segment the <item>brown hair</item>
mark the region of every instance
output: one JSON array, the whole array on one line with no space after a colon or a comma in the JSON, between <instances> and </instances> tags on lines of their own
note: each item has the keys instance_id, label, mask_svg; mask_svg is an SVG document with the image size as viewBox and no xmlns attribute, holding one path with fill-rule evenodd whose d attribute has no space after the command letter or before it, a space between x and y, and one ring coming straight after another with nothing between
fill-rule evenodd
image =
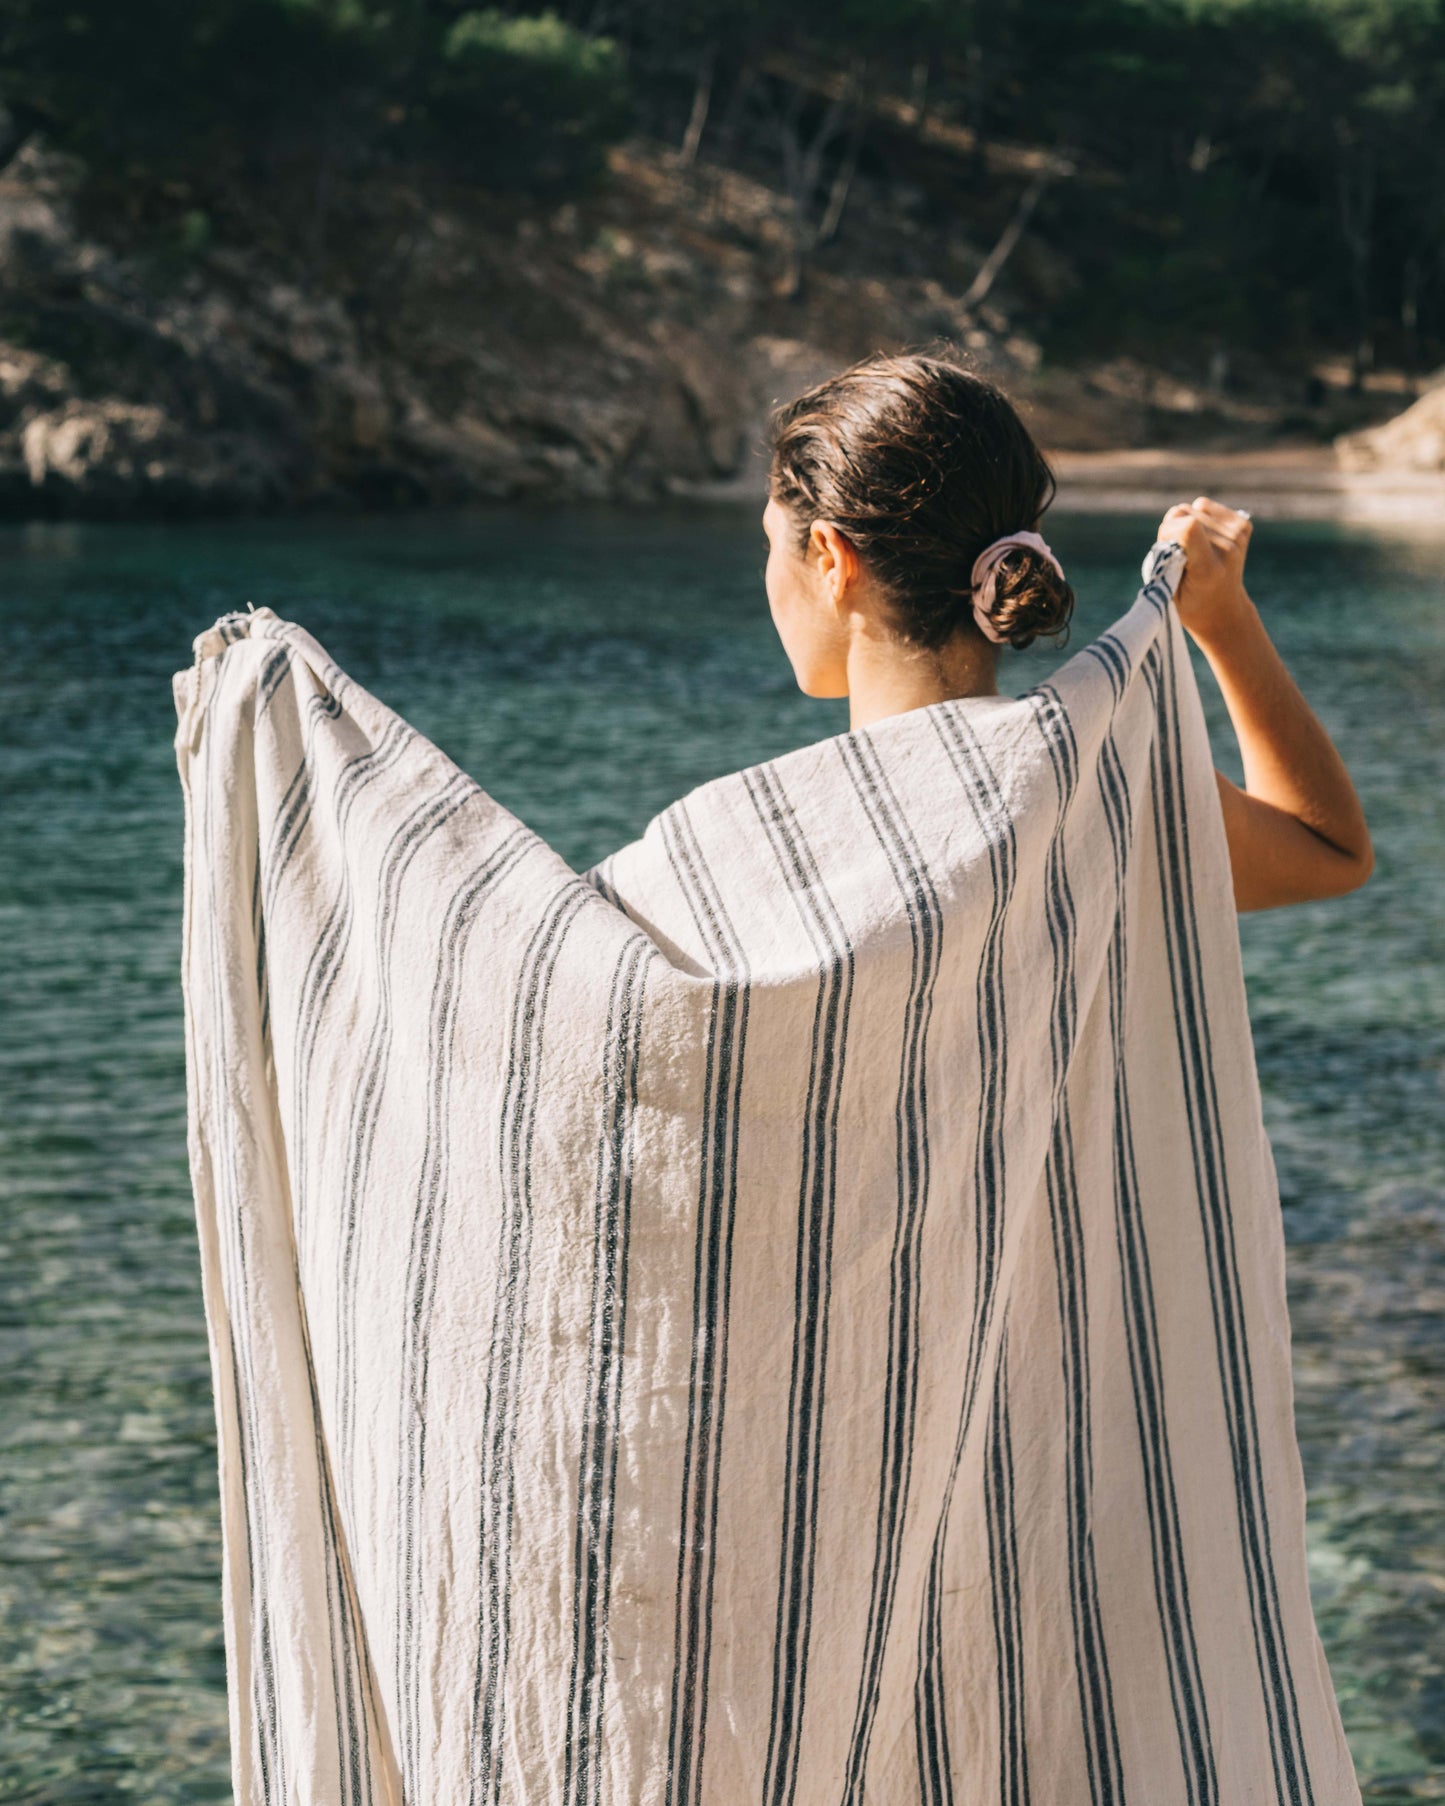
<instances>
[{"instance_id":1,"label":"brown hair","mask_svg":"<svg viewBox=\"0 0 1445 1806\"><path fill-rule=\"evenodd\" d=\"M972 610L971 567L984 548L1005 534L1033 529L1057 492L1053 473L1008 398L992 384L943 357L912 353L868 357L775 410L771 418L769 494L794 517L802 550L814 520L829 520L845 535L887 595L901 636L926 647L940 647L962 625L979 632ZM1040 552L1014 546L999 562L989 618L1011 646L1026 647L1039 635L1066 635L1075 592Z\"/></svg>"}]
</instances>

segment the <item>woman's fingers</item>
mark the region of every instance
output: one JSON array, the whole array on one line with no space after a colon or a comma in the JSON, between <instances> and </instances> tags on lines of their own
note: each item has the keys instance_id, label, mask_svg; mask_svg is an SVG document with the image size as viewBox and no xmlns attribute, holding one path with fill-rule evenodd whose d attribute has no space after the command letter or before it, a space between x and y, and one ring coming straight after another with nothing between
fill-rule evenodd
<instances>
[{"instance_id":1,"label":"woman's fingers","mask_svg":"<svg viewBox=\"0 0 1445 1806\"><path fill-rule=\"evenodd\" d=\"M1180 543L1191 562L1202 570L1207 562L1217 560L1221 574L1244 559L1252 529L1252 521L1246 511L1232 509L1202 494L1190 502L1175 503L1163 516L1157 538L1173 539Z\"/></svg>"},{"instance_id":2,"label":"woman's fingers","mask_svg":"<svg viewBox=\"0 0 1445 1806\"><path fill-rule=\"evenodd\" d=\"M1161 539L1174 538L1183 540L1197 524L1197 517L1189 503L1177 503L1169 508L1163 517L1156 538Z\"/></svg>"},{"instance_id":3,"label":"woman's fingers","mask_svg":"<svg viewBox=\"0 0 1445 1806\"><path fill-rule=\"evenodd\" d=\"M1233 509L1208 497L1200 496L1190 505L1201 517L1237 538L1252 532L1252 519L1247 511Z\"/></svg>"}]
</instances>

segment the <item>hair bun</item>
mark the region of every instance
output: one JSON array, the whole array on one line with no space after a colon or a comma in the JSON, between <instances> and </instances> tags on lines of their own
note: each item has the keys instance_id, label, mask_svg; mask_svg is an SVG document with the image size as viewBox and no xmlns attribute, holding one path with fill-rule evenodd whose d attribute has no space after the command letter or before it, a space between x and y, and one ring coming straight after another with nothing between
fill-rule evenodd
<instances>
[{"instance_id":1,"label":"hair bun","mask_svg":"<svg viewBox=\"0 0 1445 1806\"><path fill-rule=\"evenodd\" d=\"M911 354L867 358L776 410L770 420L769 496L789 515L793 551L804 554L814 522L829 520L850 542L878 589L880 622L907 643L939 649L962 631L992 635L995 620L1008 630L998 636L1017 646L1067 624L1073 593L1046 564L1049 554L1027 550L1056 491L1054 474L1013 405L1000 389L954 360ZM1010 552L1006 576L994 559L1021 541L1023 550Z\"/></svg>"},{"instance_id":2,"label":"hair bun","mask_svg":"<svg viewBox=\"0 0 1445 1806\"><path fill-rule=\"evenodd\" d=\"M1058 644L1065 644L1076 597L1073 588L1050 559L1030 546L1012 546L1001 556L995 576L989 618L1002 638L1017 649L1027 648L1039 636L1058 637Z\"/></svg>"}]
</instances>

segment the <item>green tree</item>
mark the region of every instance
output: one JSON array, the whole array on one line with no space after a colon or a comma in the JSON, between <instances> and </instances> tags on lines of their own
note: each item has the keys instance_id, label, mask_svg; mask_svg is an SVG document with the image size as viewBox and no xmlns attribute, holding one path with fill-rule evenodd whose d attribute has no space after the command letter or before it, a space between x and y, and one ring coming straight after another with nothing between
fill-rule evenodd
<instances>
[{"instance_id":1,"label":"green tree","mask_svg":"<svg viewBox=\"0 0 1445 1806\"><path fill-rule=\"evenodd\" d=\"M573 188L597 176L605 146L619 137L629 122L629 98L624 63L613 41L584 34L549 11L536 16L509 16L494 8L460 14L444 33L438 62L425 71L420 107L434 147L455 169L491 186L551 191Z\"/></svg>"}]
</instances>

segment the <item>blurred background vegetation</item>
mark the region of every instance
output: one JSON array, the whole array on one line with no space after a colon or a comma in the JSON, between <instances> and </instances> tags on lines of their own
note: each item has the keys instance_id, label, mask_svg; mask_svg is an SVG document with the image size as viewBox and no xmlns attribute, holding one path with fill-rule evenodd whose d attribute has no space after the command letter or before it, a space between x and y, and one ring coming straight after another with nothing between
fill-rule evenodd
<instances>
[{"instance_id":1,"label":"blurred background vegetation","mask_svg":"<svg viewBox=\"0 0 1445 1806\"><path fill-rule=\"evenodd\" d=\"M224 209L231 188L303 183L324 215L327 183L383 167L441 171L492 186L559 195L598 178L604 148L632 127L726 156L771 150L795 212L800 257L833 225L859 160L897 156L900 96L924 147L927 122L966 131L979 176L990 139L1050 146L1097 177L1056 197L1052 228L1087 265L1087 307L1069 310L1073 334L1199 329L1270 347L1305 335L1345 345L1360 369L1382 354L1410 366L1440 355L1445 313L1445 10L1433 0L850 0L772 6L746 0L615 0L535 14L416 0L7 0L0 7L0 71L12 145L39 128L87 158L96 188L161 217L178 178L198 206Z\"/></svg>"},{"instance_id":2,"label":"blurred background vegetation","mask_svg":"<svg viewBox=\"0 0 1445 1806\"><path fill-rule=\"evenodd\" d=\"M157 497L184 500L178 433L250 435L251 464L233 444L209 493L218 504L348 492L364 501L415 500L439 487L451 498L539 485L592 493L644 493L678 468L674 434L617 425L569 418L565 374L536 368L528 407L456 409L447 377L399 341L397 282L416 288L403 197L471 243L495 302L452 320L454 351L471 338L514 378L520 349L500 326L525 315L523 363L577 332L608 349L597 308L657 350L667 318L710 337L808 343L821 361L936 332L994 349L1013 377L1128 356L1109 405L1043 399L1048 436L1085 445L1168 437L1169 382L1190 389L1188 430L1251 424L1227 396L1258 399L1253 426L1326 438L1402 405L1445 354L1445 0L794 0L586 0L539 13L419 0L0 0L0 152L15 207L66 203L68 226L1 231L0 332L21 353L9 487L0 470L0 506L65 505L108 460L116 505L138 500L148 462ZM255 340L256 301L225 334L172 319L168 346L135 345L172 296L229 270L235 306L238 256L264 254L290 289L336 300L358 338L318 361L353 366L341 429L320 399L325 373L301 383ZM818 275L864 288L870 278L932 283L938 294L819 320ZM752 400L730 421L702 419L694 478L735 475ZM710 314L708 295L669 295L688 259L737 296L739 247L749 252L750 318ZM527 303L499 230L527 245L528 229L573 240ZM691 416L725 415L726 370L689 371L674 334L665 350ZM179 387L210 389L209 404L173 394L159 373L206 350ZM1349 405L1390 371L1394 404ZM589 302L555 305L581 270ZM359 390L371 390L370 424L353 431ZM153 366L150 386L125 372L139 358ZM538 427L538 397L551 397L551 428Z\"/></svg>"}]
</instances>

